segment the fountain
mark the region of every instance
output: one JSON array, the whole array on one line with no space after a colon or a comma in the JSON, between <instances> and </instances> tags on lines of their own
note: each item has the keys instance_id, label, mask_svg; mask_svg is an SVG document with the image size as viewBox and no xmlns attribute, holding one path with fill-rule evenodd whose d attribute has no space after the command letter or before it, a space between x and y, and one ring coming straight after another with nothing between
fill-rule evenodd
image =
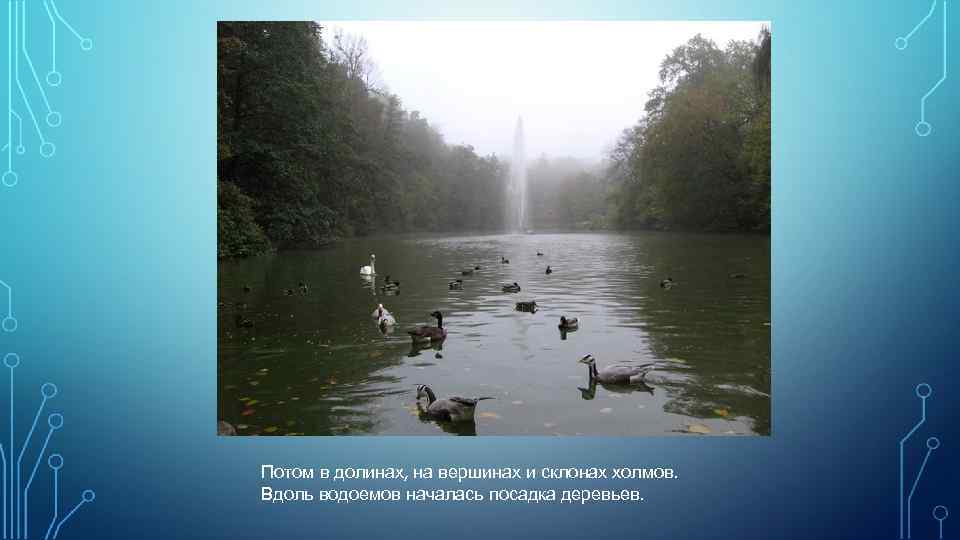
<instances>
[{"instance_id":1,"label":"fountain","mask_svg":"<svg viewBox=\"0 0 960 540\"><path fill-rule=\"evenodd\" d=\"M511 158L510 179L507 189L507 227L514 232L527 232L526 208L527 200L527 174L524 143L522 117L518 117L514 139L513 153Z\"/></svg>"}]
</instances>

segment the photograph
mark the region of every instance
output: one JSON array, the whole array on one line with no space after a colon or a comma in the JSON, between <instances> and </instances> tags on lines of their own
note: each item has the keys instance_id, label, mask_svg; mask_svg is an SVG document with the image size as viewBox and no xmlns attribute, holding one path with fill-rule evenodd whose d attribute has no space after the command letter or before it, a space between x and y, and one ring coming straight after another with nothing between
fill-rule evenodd
<instances>
[{"instance_id":1,"label":"photograph","mask_svg":"<svg viewBox=\"0 0 960 540\"><path fill-rule=\"evenodd\" d=\"M592 21L323 20L317 21L221 21L216 24L217 434L244 436L438 435L735 437L771 435L771 86L773 29L769 21Z\"/></svg>"}]
</instances>

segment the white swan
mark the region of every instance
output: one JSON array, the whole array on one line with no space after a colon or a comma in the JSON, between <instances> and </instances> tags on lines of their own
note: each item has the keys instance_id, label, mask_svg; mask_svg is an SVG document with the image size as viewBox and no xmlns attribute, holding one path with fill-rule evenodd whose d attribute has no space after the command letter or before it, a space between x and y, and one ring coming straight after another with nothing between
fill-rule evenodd
<instances>
[{"instance_id":1,"label":"white swan","mask_svg":"<svg viewBox=\"0 0 960 540\"><path fill-rule=\"evenodd\" d=\"M378 306L371 315L377 319L377 325L381 327L391 327L395 325L396 321L392 314L387 309L383 307L383 304L378 304Z\"/></svg>"},{"instance_id":2,"label":"white swan","mask_svg":"<svg viewBox=\"0 0 960 540\"><path fill-rule=\"evenodd\" d=\"M375 255L371 253L370 265L360 267L360 275L376 275L375 268Z\"/></svg>"}]
</instances>

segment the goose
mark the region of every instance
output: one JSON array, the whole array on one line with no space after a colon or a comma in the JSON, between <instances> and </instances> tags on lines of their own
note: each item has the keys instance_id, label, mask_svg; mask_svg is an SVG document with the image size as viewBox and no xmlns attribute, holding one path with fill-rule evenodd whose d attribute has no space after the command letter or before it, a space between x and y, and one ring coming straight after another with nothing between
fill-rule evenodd
<instances>
[{"instance_id":1,"label":"goose","mask_svg":"<svg viewBox=\"0 0 960 540\"><path fill-rule=\"evenodd\" d=\"M507 284L502 286L502 292L517 293L521 292L521 288L518 283L514 282L513 284Z\"/></svg>"},{"instance_id":2,"label":"goose","mask_svg":"<svg viewBox=\"0 0 960 540\"><path fill-rule=\"evenodd\" d=\"M475 265L474 268L474 270L481 270L481 266L477 265Z\"/></svg>"},{"instance_id":3,"label":"goose","mask_svg":"<svg viewBox=\"0 0 960 540\"><path fill-rule=\"evenodd\" d=\"M459 279L449 282L448 286L450 290L462 290L463 288L463 281L462 279Z\"/></svg>"},{"instance_id":4,"label":"goose","mask_svg":"<svg viewBox=\"0 0 960 540\"><path fill-rule=\"evenodd\" d=\"M501 264L510 264L510 261L502 256L501 257Z\"/></svg>"},{"instance_id":5,"label":"goose","mask_svg":"<svg viewBox=\"0 0 960 540\"><path fill-rule=\"evenodd\" d=\"M579 328L579 319L575 317L570 318L566 318L564 315L560 317L559 329L564 330L575 330Z\"/></svg>"},{"instance_id":6,"label":"goose","mask_svg":"<svg viewBox=\"0 0 960 540\"><path fill-rule=\"evenodd\" d=\"M375 255L371 253L370 258L370 265L365 266L361 266L360 271L361 275L376 275L375 268Z\"/></svg>"},{"instance_id":7,"label":"goose","mask_svg":"<svg viewBox=\"0 0 960 540\"><path fill-rule=\"evenodd\" d=\"M537 309L537 303L534 301L522 301L516 303L516 310L518 311L529 312L534 313Z\"/></svg>"},{"instance_id":8,"label":"goose","mask_svg":"<svg viewBox=\"0 0 960 540\"><path fill-rule=\"evenodd\" d=\"M467 276L474 274L475 270L473 269L465 269L461 271L461 273L462 275Z\"/></svg>"},{"instance_id":9,"label":"goose","mask_svg":"<svg viewBox=\"0 0 960 540\"><path fill-rule=\"evenodd\" d=\"M236 314L234 320L236 327L241 328L251 328L255 325L251 320L247 319L241 314Z\"/></svg>"},{"instance_id":10,"label":"goose","mask_svg":"<svg viewBox=\"0 0 960 540\"><path fill-rule=\"evenodd\" d=\"M601 370L597 369L595 359L590 353L582 357L578 362L587 364L590 380L598 382L602 384L623 385L638 385L644 383L644 379L648 373L653 369L654 364L650 363L637 366L609 366Z\"/></svg>"},{"instance_id":11,"label":"goose","mask_svg":"<svg viewBox=\"0 0 960 540\"><path fill-rule=\"evenodd\" d=\"M476 407L479 401L493 399L493 397L480 397L466 398L458 396L451 396L445 399L438 399L430 387L419 383L417 387L417 400L422 412L434 419L455 422L473 422ZM420 402L421 399L427 399L427 404L425 409Z\"/></svg>"},{"instance_id":12,"label":"goose","mask_svg":"<svg viewBox=\"0 0 960 540\"><path fill-rule=\"evenodd\" d=\"M673 279L670 277L665 278L667 279L661 280L660 284L660 288L665 289L669 289L673 287L675 283Z\"/></svg>"},{"instance_id":13,"label":"goose","mask_svg":"<svg viewBox=\"0 0 960 540\"><path fill-rule=\"evenodd\" d=\"M415 342L443 341L447 335L447 331L442 325L442 313L438 311L434 311L430 315L437 319L437 327L427 326L422 326L407 332Z\"/></svg>"},{"instance_id":14,"label":"goose","mask_svg":"<svg viewBox=\"0 0 960 540\"><path fill-rule=\"evenodd\" d=\"M552 274L553 272L552 268L548 265L548 266L546 269L545 274L548 275Z\"/></svg>"},{"instance_id":15,"label":"goose","mask_svg":"<svg viewBox=\"0 0 960 540\"><path fill-rule=\"evenodd\" d=\"M536 256L541 257L539 256L544 256L544 254L542 252L538 251L536 252Z\"/></svg>"}]
</instances>

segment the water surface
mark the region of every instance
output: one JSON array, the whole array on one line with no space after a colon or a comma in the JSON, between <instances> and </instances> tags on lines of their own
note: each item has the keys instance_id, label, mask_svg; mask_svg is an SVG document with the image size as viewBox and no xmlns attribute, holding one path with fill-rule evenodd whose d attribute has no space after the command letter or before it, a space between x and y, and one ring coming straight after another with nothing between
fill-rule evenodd
<instances>
[{"instance_id":1,"label":"water surface","mask_svg":"<svg viewBox=\"0 0 960 540\"><path fill-rule=\"evenodd\" d=\"M240 435L294 434L317 435L376 434L579 435L770 434L770 259L769 236L660 233L595 233L455 236L422 235L353 239L323 250L291 252L219 264L219 418L237 426ZM418 416L414 386L428 383L438 395L493 396L480 404L475 425L445 425ZM590 387L586 367L576 361L589 352L599 365L658 363L647 388ZM440 309L449 335L441 347L413 348L405 329L434 322L427 314ZM382 335L370 313L382 302L399 320L395 333ZM557 328L560 315L580 317L581 329L563 336ZM372 280L358 274L372 252L377 255L377 276ZM401 282L399 295L385 295L379 289L387 274ZM534 299L541 308L535 313L515 312L514 303ZM501 285L516 282L523 288L519 294L501 293ZM449 280L464 279L463 291L449 291ZM237 314L254 323L252 328L236 327ZM666 291L659 282L669 275L677 285ZM461 276L461 269L482 266L473 276ZM300 280L311 286L308 294L298 293ZM511 263L499 264L501 254ZM544 275L548 264L555 273Z\"/></svg>"}]
</instances>

